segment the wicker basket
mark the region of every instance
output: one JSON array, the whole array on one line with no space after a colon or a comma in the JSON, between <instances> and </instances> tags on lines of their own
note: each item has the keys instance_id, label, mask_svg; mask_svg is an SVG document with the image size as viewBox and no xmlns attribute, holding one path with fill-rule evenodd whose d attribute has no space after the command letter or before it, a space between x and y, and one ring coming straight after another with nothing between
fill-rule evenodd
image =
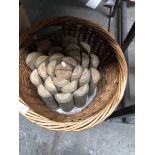
<instances>
[{"instance_id":1,"label":"wicker basket","mask_svg":"<svg viewBox=\"0 0 155 155\"><path fill-rule=\"evenodd\" d=\"M21 112L26 118L40 126L50 130L61 131L79 131L90 128L100 123L106 119L113 112L120 102L123 96L126 84L127 78L127 65L124 56L120 47L118 44L105 29L98 25L92 22L75 17L59 17L46 20L33 25L23 33L21 34L20 39L20 58L19 63L20 74L19 72L20 80L20 103L25 106L29 107L25 113ZM88 43L91 47L91 52L99 56L100 62L98 69L99 69L101 75L101 79L98 84L97 94L92 103L88 106L81 112L71 115L60 114L54 111L50 111L44 104L42 100L38 95L36 89L29 80L29 76L31 71L25 63L25 59L29 52L32 52L33 48L34 48L33 43L36 39L42 39L46 38L50 39L53 45L60 45L61 41L64 36L68 36L77 37L79 41L83 41Z\"/></svg>"}]
</instances>

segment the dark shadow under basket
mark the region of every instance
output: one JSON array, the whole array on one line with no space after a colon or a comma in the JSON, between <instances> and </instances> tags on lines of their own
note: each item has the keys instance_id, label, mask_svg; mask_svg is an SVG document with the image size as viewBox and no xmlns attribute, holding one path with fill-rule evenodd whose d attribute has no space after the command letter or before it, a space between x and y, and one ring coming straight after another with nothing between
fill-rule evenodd
<instances>
[{"instance_id":1,"label":"dark shadow under basket","mask_svg":"<svg viewBox=\"0 0 155 155\"><path fill-rule=\"evenodd\" d=\"M92 22L78 18L74 17L59 17L46 20L33 25L20 35L20 51L19 66L20 74L19 72L20 80L20 102L24 107L28 107L27 111L20 113L30 120L38 125L50 130L61 131L78 131L90 128L101 122L107 118L115 109L118 105L122 99L125 88L127 79L127 65L124 56L120 47L116 41L111 37L110 33L100 26ZM70 36L78 38L78 41L83 41L88 43L91 47L91 53L97 54L100 60L98 69L99 69L101 75L101 79L98 84L97 94L92 103L88 106L81 112L77 113L73 115L68 115L62 114L49 110L44 104L42 100L38 95L36 89L32 84L29 79L30 74L31 70L26 66L25 59L28 54L33 51L33 44L36 39L42 39L46 38L50 39L53 45L60 45L61 41L64 36Z\"/></svg>"}]
</instances>

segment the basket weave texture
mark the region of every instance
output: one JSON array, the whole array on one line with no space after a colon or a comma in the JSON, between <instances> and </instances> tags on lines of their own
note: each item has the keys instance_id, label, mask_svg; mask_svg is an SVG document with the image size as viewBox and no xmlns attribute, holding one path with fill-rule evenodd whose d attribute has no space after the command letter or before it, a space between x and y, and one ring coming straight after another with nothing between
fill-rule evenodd
<instances>
[{"instance_id":1,"label":"basket weave texture","mask_svg":"<svg viewBox=\"0 0 155 155\"><path fill-rule=\"evenodd\" d=\"M109 32L102 27L95 23L82 19L75 17L58 17L42 21L33 25L25 31L20 35L20 41L19 64L19 76L20 80L19 84L20 104L24 105L29 107L27 113L20 113L31 121L35 123L40 126L50 130L59 131L79 131L87 129L92 127L104 121L107 117L111 115L122 99L126 84L127 78L127 65L122 51L120 47L116 41L112 37ZM101 78L98 84L97 94L92 103L88 106L81 112L77 113L73 115L69 115L61 114L57 112L49 110L45 105L43 101L39 96L36 89L30 81L29 79L31 71L26 64L25 61L26 56L35 49L34 44L35 40L50 39L54 47L55 46L60 46L60 45L64 36L69 36L77 38L79 42L83 41L87 43L91 46L91 53L96 54L99 58L99 64L98 69L100 72Z\"/></svg>"}]
</instances>

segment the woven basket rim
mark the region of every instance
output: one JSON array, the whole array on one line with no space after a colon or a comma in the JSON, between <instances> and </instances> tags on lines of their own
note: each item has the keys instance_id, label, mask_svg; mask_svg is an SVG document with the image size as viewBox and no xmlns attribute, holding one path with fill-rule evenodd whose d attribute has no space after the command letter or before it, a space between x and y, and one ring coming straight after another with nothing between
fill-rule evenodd
<instances>
[{"instance_id":1,"label":"woven basket rim","mask_svg":"<svg viewBox=\"0 0 155 155\"><path fill-rule=\"evenodd\" d=\"M81 24L88 26L88 25L92 26L93 24L93 28L97 31L101 33L104 33L104 37L108 40L114 50L115 53L119 62L121 75L120 76L120 81L121 81L119 90L117 92L118 94L116 98L115 96L115 104L110 103L108 104L106 109L101 110L96 114L84 120L80 120L76 122L57 122L49 119L35 112L30 108L29 107L26 113L24 113L20 111L20 113L32 122L36 123L36 124L49 130L58 131L79 131L87 129L92 127L105 120L113 112L120 102L123 96L124 91L126 86L127 78L127 63L126 63L124 55L121 48L120 47L117 42L107 30L96 23L88 20L83 19L76 17L64 16L62 17L57 17L51 18L37 22L37 23L32 24L32 26L24 31L20 36L20 50L23 48L25 40L29 35L31 36L35 31L35 34L39 28L40 29L43 27L47 27L52 25L48 23L57 23L61 21L76 22L78 21ZM28 107L26 103L19 97L20 104L24 106ZM37 26L38 29L36 29Z\"/></svg>"}]
</instances>

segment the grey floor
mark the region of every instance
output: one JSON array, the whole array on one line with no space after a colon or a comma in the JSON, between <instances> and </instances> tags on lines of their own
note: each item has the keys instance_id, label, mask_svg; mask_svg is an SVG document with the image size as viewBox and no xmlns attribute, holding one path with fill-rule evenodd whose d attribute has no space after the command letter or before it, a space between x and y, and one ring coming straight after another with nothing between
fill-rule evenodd
<instances>
[{"instance_id":1,"label":"grey floor","mask_svg":"<svg viewBox=\"0 0 155 155\"><path fill-rule=\"evenodd\" d=\"M129 117L131 124L121 124L119 119L104 122L91 129L85 131L79 132L65 133L51 132L45 129L41 128L34 124L30 122L20 115L19 118L20 125L19 126L19 143L20 147L19 152L20 155L134 155L135 147L135 133L134 116ZM58 16L62 16L66 15L79 17L93 21L101 25L106 28L108 28L108 21L109 9L103 6L106 0L103 0L98 7L94 10L85 6L85 5L88 0L50 0L43 1L33 0L34 1L27 0L23 0L24 6L31 22L34 22L51 17ZM129 73L130 95L130 104L134 104L135 98L135 60L134 54L135 48L135 41L133 41L130 46L128 51L129 59ZM128 30L129 30L135 18L134 13L134 7L128 7L127 13L128 17ZM116 17L111 22L111 32L114 38L117 38L116 33L117 35Z\"/></svg>"}]
</instances>

